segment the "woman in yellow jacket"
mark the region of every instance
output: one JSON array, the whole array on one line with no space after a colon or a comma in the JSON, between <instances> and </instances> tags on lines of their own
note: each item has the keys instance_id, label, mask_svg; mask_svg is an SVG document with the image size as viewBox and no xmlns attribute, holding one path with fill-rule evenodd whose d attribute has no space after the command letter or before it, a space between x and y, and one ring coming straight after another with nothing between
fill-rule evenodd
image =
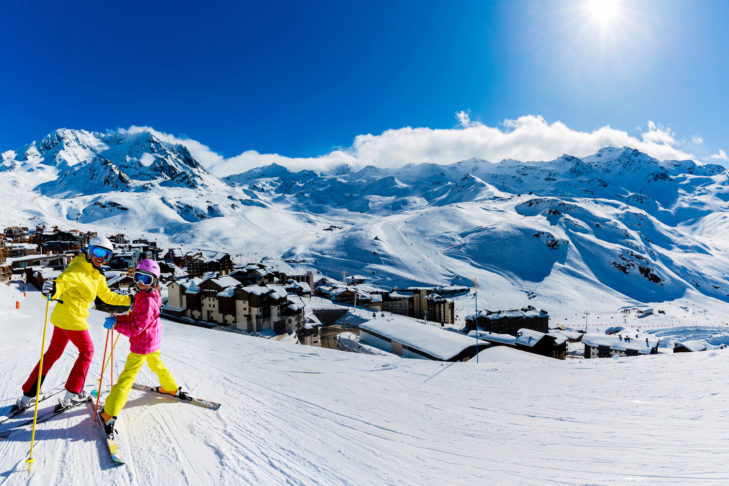
<instances>
[{"instance_id":1,"label":"woman in yellow jacket","mask_svg":"<svg viewBox=\"0 0 729 486\"><path fill-rule=\"evenodd\" d=\"M23 386L23 395L17 402L18 408L26 408L35 396L39 380L41 385L53 365L63 353L69 340L78 348L79 354L66 382L66 393L60 400L62 407L86 398L83 388L94 351L86 320L89 314L88 309L97 296L107 303L113 305L129 306L132 302L131 296L114 293L108 288L102 265L110 260L113 252L113 244L105 237L94 237L85 251L75 257L67 268L53 281L44 282L42 290L43 294L59 301L51 316L51 322L54 326L51 342L44 356L43 375L38 379L38 364L34 369Z\"/></svg>"}]
</instances>

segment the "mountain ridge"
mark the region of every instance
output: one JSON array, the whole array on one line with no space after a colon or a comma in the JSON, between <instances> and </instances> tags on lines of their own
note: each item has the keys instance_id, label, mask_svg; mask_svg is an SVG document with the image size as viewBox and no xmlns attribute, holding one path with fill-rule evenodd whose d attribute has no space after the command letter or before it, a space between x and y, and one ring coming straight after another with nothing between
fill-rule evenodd
<instances>
[{"instance_id":1,"label":"mountain ridge","mask_svg":"<svg viewBox=\"0 0 729 486\"><path fill-rule=\"evenodd\" d=\"M659 161L632 148L607 147L590 156L579 158L567 154L547 162L465 160L450 165L408 164L397 168L339 167L330 171L292 170L274 163L220 179L211 174L184 146L161 140L151 132L93 132L59 129L19 150L20 155L5 152L0 167L4 182L0 187L19 203L13 212L19 222L33 218L53 223L80 224L152 235L176 244L218 246L243 259L282 255L303 260L320 272L368 274L376 285L471 284L475 278L496 289L489 299L508 306L563 301L582 306L583 297L563 290L587 285L600 295L604 305L688 300L708 305L729 303L728 225L723 223L728 211L727 171L720 166L687 161Z\"/></svg>"}]
</instances>

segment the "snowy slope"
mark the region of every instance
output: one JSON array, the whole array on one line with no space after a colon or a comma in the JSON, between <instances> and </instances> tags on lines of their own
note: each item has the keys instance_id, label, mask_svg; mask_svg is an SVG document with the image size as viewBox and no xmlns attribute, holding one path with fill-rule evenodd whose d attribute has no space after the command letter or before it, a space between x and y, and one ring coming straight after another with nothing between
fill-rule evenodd
<instances>
[{"instance_id":1,"label":"snowy slope","mask_svg":"<svg viewBox=\"0 0 729 486\"><path fill-rule=\"evenodd\" d=\"M385 286L482 284L478 306L494 309L535 305L555 314L562 312L614 312L621 307L640 304L686 306L720 315L729 312L729 176L723 167L687 161L660 161L633 149L608 147L591 156L579 158L568 155L544 162L466 160L452 165L410 164L395 169L339 167L328 174L307 170L295 172L276 164L219 179L210 173L182 145L165 142L149 131L96 133L61 129L14 151L4 151L0 169L0 197L8 204L0 216L0 225L46 224L156 239L161 244L229 251L237 262L257 261L266 256L294 258L325 274L338 277L344 272L369 276L374 284Z\"/></svg>"},{"instance_id":2,"label":"snowy slope","mask_svg":"<svg viewBox=\"0 0 729 486\"><path fill-rule=\"evenodd\" d=\"M726 375L729 351L589 361L544 359L498 348L483 352L481 361L451 364L347 353L192 327L165 321L163 358L179 381L196 395L224 403L216 412L133 391L119 421L120 439L128 464L113 468L87 410L82 409L43 424L37 430L32 475L27 473L30 429L19 430L0 443L0 480L4 484L103 484L107 485L176 484L469 484L719 484L727 482L729 419L725 411L729 395L718 376ZM4 285L0 289L0 405L9 404L38 356L45 303L37 293L23 294ZM99 373L103 342L102 314L92 310L90 320L96 351L87 384ZM68 350L48 376L48 388L63 383L76 354ZM121 369L129 345L122 339L115 352L117 371ZM138 381L155 385L154 376L145 367ZM21 300L21 310L13 309L16 298Z\"/></svg>"}]
</instances>

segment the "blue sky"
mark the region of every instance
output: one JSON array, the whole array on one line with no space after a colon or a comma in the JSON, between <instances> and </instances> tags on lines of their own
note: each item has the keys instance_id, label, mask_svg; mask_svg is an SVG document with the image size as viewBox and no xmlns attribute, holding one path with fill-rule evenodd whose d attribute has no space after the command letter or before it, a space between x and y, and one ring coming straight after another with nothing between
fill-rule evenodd
<instances>
[{"instance_id":1,"label":"blue sky","mask_svg":"<svg viewBox=\"0 0 729 486\"><path fill-rule=\"evenodd\" d=\"M441 129L463 141L462 129L479 126L469 139L476 146L498 143L500 139L475 140L487 134L504 136L523 127L523 137L511 142L539 144L546 131L546 145L562 134L573 139L575 144L559 145L543 156L566 150L589 152L598 141L627 139L656 145L656 157L671 150L709 162L725 163L729 149L728 100L729 2L705 0L618 1L608 21L585 1L559 0L468 1L448 2L419 1L123 2L109 8L106 2L30 2L11 0L0 3L0 67L0 152L19 147L60 127L101 131L142 125L179 138L189 137L224 159L249 151L307 160L342 148L352 154L368 143L370 133L379 142L406 134L406 127L427 129L424 139ZM429 146L410 156L424 159L439 146ZM484 158L512 154L507 150L483 150ZM600 138L594 134L605 126L621 133ZM536 147L523 157L541 157ZM401 148L413 142L398 140Z\"/></svg>"}]
</instances>

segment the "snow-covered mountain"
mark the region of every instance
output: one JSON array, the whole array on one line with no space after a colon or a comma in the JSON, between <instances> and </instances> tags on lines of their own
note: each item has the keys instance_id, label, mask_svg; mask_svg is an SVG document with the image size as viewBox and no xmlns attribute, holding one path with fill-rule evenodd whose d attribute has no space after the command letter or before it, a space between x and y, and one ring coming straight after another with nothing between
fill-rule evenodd
<instances>
[{"instance_id":1,"label":"snow-covered mountain","mask_svg":"<svg viewBox=\"0 0 729 486\"><path fill-rule=\"evenodd\" d=\"M660 161L631 148L605 148L590 157L578 158L566 155L549 162L489 161L473 159L449 165L411 164L396 169L339 167L333 172L291 171L276 164L220 179L209 173L184 146L163 141L150 132L115 131L104 134L62 129L17 150L4 152L0 170L0 189L13 209L0 217L0 224L41 221L64 226L85 225L94 229L120 230L193 246L223 248L242 259L281 255L306 261L314 268L334 276L349 272L371 276L374 284L393 285L432 284L472 284L476 277L480 285L479 304L483 307L538 305L552 312L560 308L575 311L613 309L632 303L667 303L729 310L729 196L728 173L720 166L687 161Z\"/></svg>"}]
</instances>

